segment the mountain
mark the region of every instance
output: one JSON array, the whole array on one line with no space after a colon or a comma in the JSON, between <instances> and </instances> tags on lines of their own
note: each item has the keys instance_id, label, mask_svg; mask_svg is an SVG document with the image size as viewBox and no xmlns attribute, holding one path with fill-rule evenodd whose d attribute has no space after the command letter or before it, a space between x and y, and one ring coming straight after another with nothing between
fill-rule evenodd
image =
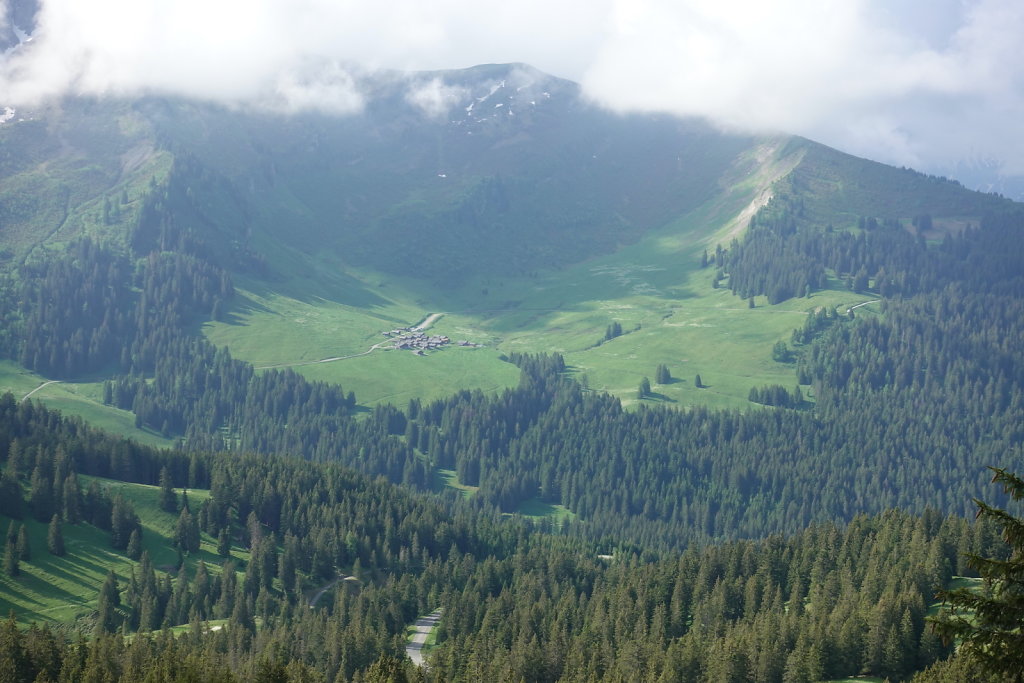
<instances>
[{"instance_id":1,"label":"mountain","mask_svg":"<svg viewBox=\"0 0 1024 683\"><path fill-rule=\"evenodd\" d=\"M797 137L737 137L695 121L609 114L586 103L576 86L520 65L489 65L457 72L360 75L358 111L286 113L278 103L244 110L154 96L129 101L71 98L8 117L0 126L0 389L0 523L8 523L0 598L16 615L0 627L0 669L20 680L134 680L156 671L199 680L818 680L865 674L901 680L936 661L930 680L963 680L972 660L955 657L926 625L937 587L978 587L964 552L1005 560L1010 552L991 523L965 521L996 465L1021 461L1024 445L1024 210L1002 197L969 191L956 183L859 159ZM401 661L407 624L423 614L441 615L429 673ZM39 618L93 637L71 643L47 627L20 631L16 622ZM53 408L159 447L115 438ZM165 626L183 637L147 635Z\"/></svg>"},{"instance_id":2,"label":"mountain","mask_svg":"<svg viewBox=\"0 0 1024 683\"><path fill-rule=\"evenodd\" d=\"M978 215L995 200L913 173L859 160L806 141L768 140L722 133L706 123L663 116L611 114L583 100L578 86L522 65L491 65L450 72L372 74L357 82L366 104L359 112L343 115L228 109L208 104L153 97L127 102L68 99L3 128L4 226L36 243L94 229L79 214L94 210L98 200L127 192L129 203L147 189L138 180L163 182L172 163L181 171L175 178L201 197L189 228L213 247L235 242L254 247L272 261L275 250L334 251L344 262L407 275L451 287L478 273L521 274L541 268L557 268L612 251L705 204L773 164L789 164L835 217L865 215L881 204L888 217L909 217L918 213ZM33 198L18 190L27 184L39 188Z\"/></svg>"},{"instance_id":3,"label":"mountain","mask_svg":"<svg viewBox=\"0 0 1024 683\"><path fill-rule=\"evenodd\" d=\"M292 367L311 379L344 383L369 403L444 396L457 389L513 387L518 376L500 357L514 351L560 350L591 384L630 401L640 380L660 362L718 378L711 392L678 382L660 392L671 402L740 407L757 384L788 382L788 372L764 351L798 325L807 307L796 298L784 304L786 316L736 310L727 289L711 289L711 275L700 268L702 251L728 245L771 200L808 229L854 229L865 215L910 222L928 214L931 239L956 231L1011 203L948 181L852 157L801 138L728 135L701 121L607 112L584 100L577 85L515 64L478 66L460 71L363 74L355 84L363 106L352 113L286 113L272 106L239 108L154 96L133 100L71 98L31 111L19 111L0 127L0 250L9 270L46 260L86 234L138 259L155 250L185 252L233 275L239 295L218 305L224 315L188 318L211 340L258 366ZM421 360L365 352L378 343L382 332L439 314L436 331L474 346ZM822 280L815 305L850 306L869 300ZM45 389L40 395L84 410L67 385ZM613 322L628 334L610 344L599 343ZM705 330L716 328L729 336L712 342ZM314 360L351 357L349 361L318 364Z\"/></svg>"}]
</instances>

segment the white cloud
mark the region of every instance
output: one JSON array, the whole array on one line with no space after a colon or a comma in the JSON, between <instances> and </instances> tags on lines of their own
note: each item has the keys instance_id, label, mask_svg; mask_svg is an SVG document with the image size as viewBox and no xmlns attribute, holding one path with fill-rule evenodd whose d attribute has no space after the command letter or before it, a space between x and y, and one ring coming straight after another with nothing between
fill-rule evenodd
<instances>
[{"instance_id":1,"label":"white cloud","mask_svg":"<svg viewBox=\"0 0 1024 683\"><path fill-rule=\"evenodd\" d=\"M590 96L619 109L655 109L701 116L741 129L795 132L886 161L928 166L986 148L991 155L1013 146L1016 162L1007 156L1009 167L1024 173L1024 102L1022 98L1024 6L1015 0L983 0L969 4L955 22L916 26L905 19L943 8L926 3L895 3L897 12L887 12L881 1L810 2L787 0L756 4L737 0L692 0L680 4L649 0L621 0L609 20L609 39L582 80Z\"/></svg>"},{"instance_id":2,"label":"white cloud","mask_svg":"<svg viewBox=\"0 0 1024 683\"><path fill-rule=\"evenodd\" d=\"M330 114L347 114L360 110L363 105L363 97L358 90L352 70L335 61L311 60L299 66L285 70L278 74L269 89L253 99L255 105L284 113L312 110Z\"/></svg>"},{"instance_id":3,"label":"white cloud","mask_svg":"<svg viewBox=\"0 0 1024 683\"><path fill-rule=\"evenodd\" d=\"M406 100L418 108L427 116L431 118L442 118L454 107L467 97L468 91L465 87L446 85L439 77L411 86L406 95Z\"/></svg>"},{"instance_id":4,"label":"white cloud","mask_svg":"<svg viewBox=\"0 0 1024 683\"><path fill-rule=\"evenodd\" d=\"M33 49L19 49L0 63L0 91L9 102L28 101L64 92L107 93L171 92L235 103L256 103L286 111L310 107L333 112L353 111L361 102L350 67L430 70L493 62L525 62L558 76L580 80L591 99L617 110L655 110L707 117L733 129L795 132L864 156L929 170L969 157L1002 159L1008 172L1024 174L1024 4L1017 0L780 0L758 3L742 0L526 0L514 3L485 0L387 0L375 4L328 0L44 0ZM429 113L441 110L453 95L440 82L410 91L409 99Z\"/></svg>"}]
</instances>

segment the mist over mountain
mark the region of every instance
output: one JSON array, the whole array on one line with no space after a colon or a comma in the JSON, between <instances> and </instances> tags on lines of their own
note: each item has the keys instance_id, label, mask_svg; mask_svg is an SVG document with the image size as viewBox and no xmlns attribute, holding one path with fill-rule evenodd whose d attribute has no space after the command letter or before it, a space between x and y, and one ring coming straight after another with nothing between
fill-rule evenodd
<instances>
[{"instance_id":1,"label":"mist over mountain","mask_svg":"<svg viewBox=\"0 0 1024 683\"><path fill-rule=\"evenodd\" d=\"M290 113L272 108L236 107L158 95L136 99L70 98L21 113L0 128L8 149L0 195L7 194L5 222L32 242L31 233L65 239L86 228L78 211L129 185L146 183L170 162L179 170L170 177L191 200L176 216L216 252L255 250L270 256L285 249L311 254L329 248L345 262L455 285L478 273L523 274L542 268L559 267L614 250L718 197L745 179L767 173L755 193L812 157L863 166L856 182L896 175L871 187L887 197L892 215L974 213L969 192L948 183L944 197L911 189L929 187L923 176L848 157L798 138L728 134L699 119L650 114L615 114L589 101L578 85L518 63L439 72L379 72L357 75L345 87L361 94L347 114L320 110ZM44 159L50 165L46 182L57 182L68 201L64 210L49 202L40 213L23 200ZM821 220L866 214L869 204L852 205L838 194Z\"/></svg>"},{"instance_id":2,"label":"mist over mountain","mask_svg":"<svg viewBox=\"0 0 1024 683\"><path fill-rule=\"evenodd\" d=\"M0 57L1 106L25 107L68 94L125 97L163 95L284 111L352 112L360 108L363 96L356 84L366 74L389 70L444 70L472 64L521 61L581 84L587 98L613 111L662 113L701 118L728 130L757 135L797 134L862 157L958 179L977 189L1012 188L1021 174L1024 91L1021 87L1019 35L1024 28L1024 11L1013 0L944 0L940 2L859 0L836 7L811 8L794 0L755 10L739 0L718 3L650 1L640 5L604 0L596 3L564 2L553 11L537 0L501 7L450 0L425 8L407 4L386 9L264 0L243 9L229 2L212 9L197 1L123 3L107 0L85 4L67 0L11 0L0 5L10 20L0 23L5 48L19 43L16 27L34 40ZM981 158L993 172L955 175Z\"/></svg>"}]
</instances>

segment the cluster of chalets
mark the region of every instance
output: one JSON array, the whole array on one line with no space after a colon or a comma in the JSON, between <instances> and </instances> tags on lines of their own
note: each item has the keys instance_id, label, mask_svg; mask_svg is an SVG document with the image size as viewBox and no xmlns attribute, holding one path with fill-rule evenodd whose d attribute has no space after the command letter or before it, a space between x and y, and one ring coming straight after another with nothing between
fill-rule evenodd
<instances>
[{"instance_id":1,"label":"cluster of chalets","mask_svg":"<svg viewBox=\"0 0 1024 683\"><path fill-rule=\"evenodd\" d=\"M417 328L400 328L380 333L384 336L391 338L394 343L393 348L401 350L407 350L417 355L425 355L426 351L439 349L452 343L451 339L445 335L428 335ZM457 345L467 347L474 347L478 345L468 341L460 340Z\"/></svg>"}]
</instances>

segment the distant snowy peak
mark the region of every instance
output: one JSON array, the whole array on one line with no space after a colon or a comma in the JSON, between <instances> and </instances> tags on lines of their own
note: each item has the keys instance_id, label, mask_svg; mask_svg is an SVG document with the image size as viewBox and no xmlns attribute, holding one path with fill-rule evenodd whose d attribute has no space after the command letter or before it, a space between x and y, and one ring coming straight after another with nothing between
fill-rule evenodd
<instances>
[{"instance_id":1,"label":"distant snowy peak","mask_svg":"<svg viewBox=\"0 0 1024 683\"><path fill-rule=\"evenodd\" d=\"M457 125L472 123L482 123L498 117L507 117L534 110L538 105L538 99L541 103L550 98L550 93L542 90L538 96L536 83L513 86L505 79L487 85L483 83L477 92L468 92L465 106L456 109L450 113L450 122Z\"/></svg>"},{"instance_id":2,"label":"distant snowy peak","mask_svg":"<svg viewBox=\"0 0 1024 683\"><path fill-rule=\"evenodd\" d=\"M469 134L475 128L521 117L529 117L540 109L549 106L554 99L567 103L576 99L579 93L578 85L554 77L523 64L485 65L456 71L418 73L413 87L443 95L443 101L439 96L436 101L443 106L443 117L449 125L464 128Z\"/></svg>"}]
</instances>

